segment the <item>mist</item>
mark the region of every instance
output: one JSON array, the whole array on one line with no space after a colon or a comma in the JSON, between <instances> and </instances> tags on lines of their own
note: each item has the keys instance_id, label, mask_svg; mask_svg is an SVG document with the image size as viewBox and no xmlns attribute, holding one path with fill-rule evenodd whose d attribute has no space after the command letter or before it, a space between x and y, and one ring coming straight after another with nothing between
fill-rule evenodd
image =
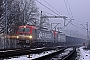
<instances>
[{"instance_id":1,"label":"mist","mask_svg":"<svg viewBox=\"0 0 90 60\"><path fill-rule=\"evenodd\" d=\"M78 33L80 35L86 36L86 29L85 30L83 27L84 26L86 28L86 22L88 22L88 24L90 27L90 8L89 3L90 5L90 0L52 0L54 1L50 0L44 0L46 1L42 0L37 0L40 2L51 9L57 13L57 14L54 13L40 4L37 2L36 1L37 5L37 6L39 9L40 12L41 10L49 13L53 15L57 15L58 14L62 16L67 16L68 18L69 19L75 19L73 20L72 21L72 25L70 22L69 25L68 25L62 30L68 30L69 31L69 35L70 35L70 31L72 31L72 34L76 35L74 34L75 32ZM64 19L60 18L50 18L49 21L50 19L50 23L60 23L62 24L58 26L63 28L64 26ZM50 16L49 14L43 12L43 14L47 14L45 15ZM67 24L69 21L68 19L65 24ZM45 3L47 2L50 4ZM84 25L82 26L80 24ZM88 28L90 29L89 27Z\"/></svg>"}]
</instances>

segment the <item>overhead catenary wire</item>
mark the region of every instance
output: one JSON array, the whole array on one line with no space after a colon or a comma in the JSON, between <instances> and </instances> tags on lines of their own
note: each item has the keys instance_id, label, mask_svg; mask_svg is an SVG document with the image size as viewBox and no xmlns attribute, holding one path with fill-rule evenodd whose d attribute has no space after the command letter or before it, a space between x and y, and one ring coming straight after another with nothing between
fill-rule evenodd
<instances>
[{"instance_id":1,"label":"overhead catenary wire","mask_svg":"<svg viewBox=\"0 0 90 60\"><path fill-rule=\"evenodd\" d=\"M45 11L41 11L50 15L54 15Z\"/></svg>"},{"instance_id":2,"label":"overhead catenary wire","mask_svg":"<svg viewBox=\"0 0 90 60\"><path fill-rule=\"evenodd\" d=\"M76 24L74 25L79 25L81 24L77 22L80 22L78 21L73 22Z\"/></svg>"},{"instance_id":3,"label":"overhead catenary wire","mask_svg":"<svg viewBox=\"0 0 90 60\"><path fill-rule=\"evenodd\" d=\"M61 15L63 15L57 10L50 4L45 0L44 1L56 11Z\"/></svg>"},{"instance_id":4,"label":"overhead catenary wire","mask_svg":"<svg viewBox=\"0 0 90 60\"><path fill-rule=\"evenodd\" d=\"M64 0L67 9L67 12L68 12L69 16L70 19L73 18L73 15L68 0ZM67 25L70 23L74 26L80 29L84 29L84 28L79 27L73 24L72 22L70 22ZM67 6L68 5L68 6ZM71 20L70 20L71 21ZM75 22L74 23L75 23ZM80 24L79 24L80 25Z\"/></svg>"},{"instance_id":5,"label":"overhead catenary wire","mask_svg":"<svg viewBox=\"0 0 90 60\"><path fill-rule=\"evenodd\" d=\"M43 11L43 10L39 8L39 10L47 14L55 16L53 15L55 14L48 13L50 12Z\"/></svg>"},{"instance_id":6,"label":"overhead catenary wire","mask_svg":"<svg viewBox=\"0 0 90 60\"><path fill-rule=\"evenodd\" d=\"M85 29L80 27L79 27L75 25L71 22L71 24L75 27L81 29Z\"/></svg>"},{"instance_id":7,"label":"overhead catenary wire","mask_svg":"<svg viewBox=\"0 0 90 60\"><path fill-rule=\"evenodd\" d=\"M70 19L70 14L68 9L67 2L64 0L64 1L66 8L67 12L69 16Z\"/></svg>"},{"instance_id":8,"label":"overhead catenary wire","mask_svg":"<svg viewBox=\"0 0 90 60\"><path fill-rule=\"evenodd\" d=\"M68 0L67 1L67 2L64 0L67 10L67 11L69 15L70 20L64 27L64 28L68 26L69 22L70 23L74 26L78 28L79 28L79 27L75 25L72 23L71 23L73 16L72 12L70 8L70 6ZM38 3L39 3L54 13L58 15L60 15L55 12L56 11L51 10L51 9L40 2L38 0ZM50 12L49 14L51 15ZM46 0L44 0L44 1L45 1ZM67 3L69 4L66 4ZM48 5L49 5L49 4L48 3ZM51 5L50 4L50 6L51 6ZM68 6L67 7L67 5L68 5ZM53 8L53 7L52 6L52 8ZM68 9L68 7L69 7L69 8ZM82 29L83 29L83 28L82 27ZM37 0L36 0L36 1L37 1Z\"/></svg>"},{"instance_id":9,"label":"overhead catenary wire","mask_svg":"<svg viewBox=\"0 0 90 60\"><path fill-rule=\"evenodd\" d=\"M68 25L72 20L70 16L70 13L71 11L72 19L73 17L70 7L68 0L67 3L68 1L68 6L67 7L66 1L64 0L67 10L67 11L69 15L70 20L71 19L64 27L64 28L68 26ZM59 13L56 9L51 6L46 0L44 0L46 3ZM69 6L69 9L68 11L68 7ZM61 13L60 12L60 14L61 14ZM70 10L70 12L69 11Z\"/></svg>"},{"instance_id":10,"label":"overhead catenary wire","mask_svg":"<svg viewBox=\"0 0 90 60\"><path fill-rule=\"evenodd\" d=\"M81 28L75 25L71 22L72 25L80 29Z\"/></svg>"},{"instance_id":11,"label":"overhead catenary wire","mask_svg":"<svg viewBox=\"0 0 90 60\"><path fill-rule=\"evenodd\" d=\"M78 25L82 26L81 25L83 24L81 24L76 21L77 22L74 22L73 26L74 25L78 27L80 26L77 26ZM82 29L84 29L83 27ZM80 28L81 28L82 27L80 27Z\"/></svg>"},{"instance_id":12,"label":"overhead catenary wire","mask_svg":"<svg viewBox=\"0 0 90 60\"><path fill-rule=\"evenodd\" d=\"M63 29L67 27L72 20L70 20L64 27Z\"/></svg>"},{"instance_id":13,"label":"overhead catenary wire","mask_svg":"<svg viewBox=\"0 0 90 60\"><path fill-rule=\"evenodd\" d=\"M60 15L58 14L48 7L43 4L37 0L36 0L37 2L48 9L57 15Z\"/></svg>"},{"instance_id":14,"label":"overhead catenary wire","mask_svg":"<svg viewBox=\"0 0 90 60\"><path fill-rule=\"evenodd\" d=\"M53 7L45 0L44 1L55 10L61 15L63 15L59 12ZM71 21L65 26L66 27Z\"/></svg>"},{"instance_id":15,"label":"overhead catenary wire","mask_svg":"<svg viewBox=\"0 0 90 60\"><path fill-rule=\"evenodd\" d=\"M68 26L68 25L72 20L70 16L70 13L71 12L72 18L73 16L71 10L69 4L69 3L68 1L68 7L66 3L66 1L64 0L67 10L67 11L69 15L70 21L66 24L64 28ZM46 6L40 2L36 0L36 1L48 9L54 13L58 15L58 14ZM46 3L59 13L59 12L55 9L45 0L44 0ZM48 14L53 15L49 13L48 13L44 11L42 11ZM69 10L68 9L68 8L69 5L69 8ZM69 11L70 10L70 11L69 13Z\"/></svg>"},{"instance_id":16,"label":"overhead catenary wire","mask_svg":"<svg viewBox=\"0 0 90 60\"><path fill-rule=\"evenodd\" d=\"M67 12L69 16L70 19L70 14L68 8L68 7L65 0L64 0L67 11ZM70 20L64 27L63 29L69 25L69 23L73 20Z\"/></svg>"},{"instance_id":17,"label":"overhead catenary wire","mask_svg":"<svg viewBox=\"0 0 90 60\"><path fill-rule=\"evenodd\" d=\"M70 5L68 1L69 0L64 0L65 4L69 17L69 18L73 18L73 15L71 10Z\"/></svg>"},{"instance_id":18,"label":"overhead catenary wire","mask_svg":"<svg viewBox=\"0 0 90 60\"><path fill-rule=\"evenodd\" d=\"M67 1L67 3L71 14L71 18L73 18L73 15L71 10L70 5L68 1L68 0Z\"/></svg>"},{"instance_id":19,"label":"overhead catenary wire","mask_svg":"<svg viewBox=\"0 0 90 60\"><path fill-rule=\"evenodd\" d=\"M67 11L69 16L70 20L64 27L64 28L68 26L69 24L70 23L71 23L73 17L70 7L68 0L67 1L67 2L64 0ZM71 11L71 15L70 13ZM72 18L71 16L72 14ZM67 5L67 3L68 3L68 4ZM69 7L69 8L68 9L68 7ZM69 11L70 11L70 12L69 13Z\"/></svg>"},{"instance_id":20,"label":"overhead catenary wire","mask_svg":"<svg viewBox=\"0 0 90 60\"><path fill-rule=\"evenodd\" d=\"M71 22L71 25L79 29L81 30L79 31L84 31L82 30L80 29L84 29L85 31L85 29L78 26L77 26Z\"/></svg>"},{"instance_id":21,"label":"overhead catenary wire","mask_svg":"<svg viewBox=\"0 0 90 60\"><path fill-rule=\"evenodd\" d=\"M40 2L36 0L36 1L48 9L58 15L58 14L46 6ZM65 27L72 21L71 19L69 22ZM43 1L47 2L45 0ZM50 3L49 5L51 6ZM68 8L67 9L68 11ZM68 12L69 14L69 11Z\"/></svg>"}]
</instances>

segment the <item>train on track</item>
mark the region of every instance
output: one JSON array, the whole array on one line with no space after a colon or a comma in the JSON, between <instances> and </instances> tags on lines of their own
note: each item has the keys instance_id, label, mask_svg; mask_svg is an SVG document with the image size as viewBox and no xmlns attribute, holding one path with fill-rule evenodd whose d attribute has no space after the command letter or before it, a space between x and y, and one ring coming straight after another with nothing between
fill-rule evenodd
<instances>
[{"instance_id":1,"label":"train on track","mask_svg":"<svg viewBox=\"0 0 90 60\"><path fill-rule=\"evenodd\" d=\"M87 40L80 38L73 37L69 36L66 36L66 35L62 33L57 31L52 31L54 30L50 31L46 30L48 29L40 29L34 26L31 26L28 25L24 26L19 26L19 28L16 34L17 35L12 37L12 36L9 38L15 38L17 40L17 44L24 45L25 47L30 46L28 47L35 48L47 47L51 47L66 46L73 46L82 45L86 43L87 41Z\"/></svg>"}]
</instances>

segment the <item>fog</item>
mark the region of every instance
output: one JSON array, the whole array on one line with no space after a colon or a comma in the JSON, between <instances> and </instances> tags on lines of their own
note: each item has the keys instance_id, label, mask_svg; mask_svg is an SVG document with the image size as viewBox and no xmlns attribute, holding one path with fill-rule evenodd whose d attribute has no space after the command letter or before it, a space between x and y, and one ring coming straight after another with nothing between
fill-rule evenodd
<instances>
[{"instance_id":1,"label":"fog","mask_svg":"<svg viewBox=\"0 0 90 60\"><path fill-rule=\"evenodd\" d=\"M51 9L58 14L62 16L66 16L69 18L67 19L71 19L70 18L75 20L72 21L72 25L70 22L68 26L63 29L63 30L68 30L69 32L68 31L69 35L72 30L72 34L74 34L76 32L81 35L82 33L82 35L86 35L86 30L87 29L82 29L83 27L84 26L86 28L87 27L86 24L87 21L90 27L90 5L89 7L90 3L90 0L44 0L46 1L42 0L37 0L40 2ZM37 6L39 9L40 12L41 10L47 12L51 14L44 13L43 11L43 14L45 14L49 16L50 14L55 15L57 15L45 7L40 4L41 3L36 2ZM62 23L58 26L61 27L63 28L64 26L64 20L61 18L50 18L50 22L52 23L56 23L54 22L58 23L56 22L60 23ZM67 24L69 21L70 20L67 20L65 24ZM47 2L50 4L45 3ZM84 25L82 26L80 24Z\"/></svg>"}]
</instances>

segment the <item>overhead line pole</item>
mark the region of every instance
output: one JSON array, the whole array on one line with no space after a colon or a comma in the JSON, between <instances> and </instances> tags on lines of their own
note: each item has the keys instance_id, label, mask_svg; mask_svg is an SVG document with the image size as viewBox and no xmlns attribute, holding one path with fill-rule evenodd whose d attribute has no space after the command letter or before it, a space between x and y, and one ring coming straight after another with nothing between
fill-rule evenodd
<instances>
[{"instance_id":1,"label":"overhead line pole","mask_svg":"<svg viewBox=\"0 0 90 60\"><path fill-rule=\"evenodd\" d=\"M5 0L5 33L7 36L7 21L8 23L7 18L7 0Z\"/></svg>"},{"instance_id":2,"label":"overhead line pole","mask_svg":"<svg viewBox=\"0 0 90 60\"><path fill-rule=\"evenodd\" d=\"M4 38L4 49L7 47L5 46L6 44L5 45L7 33L8 32L7 25L8 20L7 17L7 0L5 0L5 24L4 35L5 35Z\"/></svg>"},{"instance_id":3,"label":"overhead line pole","mask_svg":"<svg viewBox=\"0 0 90 60\"><path fill-rule=\"evenodd\" d=\"M87 31L87 39L88 47L89 49L90 47L89 48L90 43L89 36L88 35L88 22L86 22L86 28L85 27L81 24L79 25L82 25L84 29L86 29Z\"/></svg>"},{"instance_id":4,"label":"overhead line pole","mask_svg":"<svg viewBox=\"0 0 90 60\"><path fill-rule=\"evenodd\" d=\"M84 29L86 29L87 31L87 41L89 39L88 35L88 22L86 22L86 28L85 27L81 24L79 25L82 25Z\"/></svg>"},{"instance_id":5,"label":"overhead line pole","mask_svg":"<svg viewBox=\"0 0 90 60\"><path fill-rule=\"evenodd\" d=\"M88 22L86 22L87 30L87 38L89 41L88 30Z\"/></svg>"},{"instance_id":6,"label":"overhead line pole","mask_svg":"<svg viewBox=\"0 0 90 60\"><path fill-rule=\"evenodd\" d=\"M42 10L41 12L40 23L40 28L42 28Z\"/></svg>"},{"instance_id":7,"label":"overhead line pole","mask_svg":"<svg viewBox=\"0 0 90 60\"><path fill-rule=\"evenodd\" d=\"M88 31L89 33L88 28L88 22L86 22L87 30L86 28L87 32L87 40L88 44L87 48L90 48L90 42L89 35Z\"/></svg>"}]
</instances>

